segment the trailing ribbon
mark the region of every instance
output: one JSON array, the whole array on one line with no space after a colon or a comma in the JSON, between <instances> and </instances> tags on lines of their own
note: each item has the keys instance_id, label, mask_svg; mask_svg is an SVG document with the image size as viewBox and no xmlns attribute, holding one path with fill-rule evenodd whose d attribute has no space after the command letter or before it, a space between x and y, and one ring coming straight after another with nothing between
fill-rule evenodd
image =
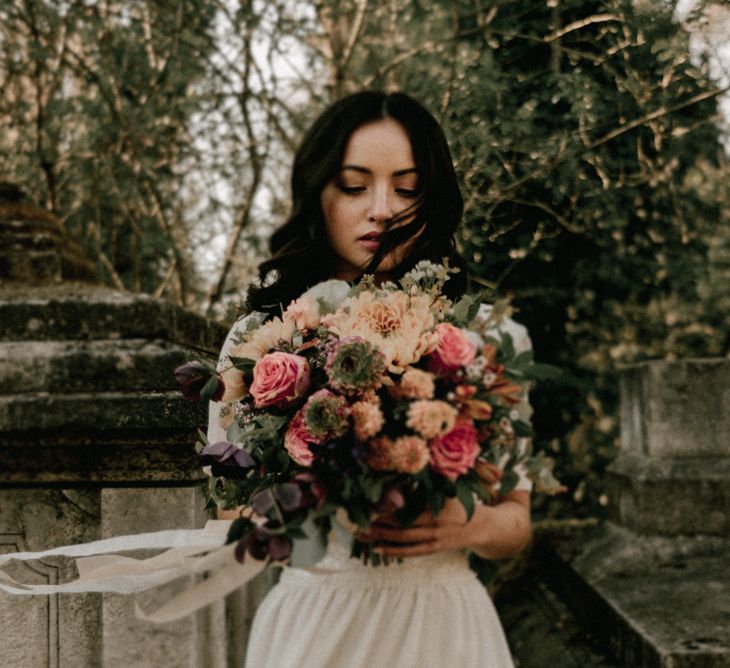
<instances>
[{"instance_id":1,"label":"trailing ribbon","mask_svg":"<svg viewBox=\"0 0 730 668\"><path fill-rule=\"evenodd\" d=\"M265 568L268 562L254 559L249 553L243 565L236 561L234 554L235 544L224 545L231 520L210 520L203 529L189 530L170 530L116 537L82 544L63 546L40 552L25 552L0 555L0 589L15 595L37 595L62 593L107 592L127 594L148 590L183 576L210 573L209 577L196 583L151 613L145 613L136 605L136 615L143 620L159 623L177 620L227 595L250 580ZM18 582L3 570L4 564L13 560L26 561L41 559L53 556L75 557L79 575L76 580L56 585L31 585ZM167 551L147 559L136 559L115 553L141 549L163 549Z\"/></svg>"}]
</instances>

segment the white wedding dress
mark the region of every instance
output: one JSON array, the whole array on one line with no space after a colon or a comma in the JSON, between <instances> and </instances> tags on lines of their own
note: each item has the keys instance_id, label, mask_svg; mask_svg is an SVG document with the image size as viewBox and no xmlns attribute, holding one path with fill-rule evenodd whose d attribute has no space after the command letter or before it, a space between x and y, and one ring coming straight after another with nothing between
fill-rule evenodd
<instances>
[{"instance_id":1,"label":"white wedding dress","mask_svg":"<svg viewBox=\"0 0 730 668\"><path fill-rule=\"evenodd\" d=\"M339 525L332 532L325 554L314 539L295 543L292 566L284 568L279 581L270 591L257 610L249 638L246 661L246 668L511 668L513 664L503 630L491 599L469 566L467 554L460 550L407 559L387 566L367 566L350 556L350 535ZM507 318L499 329L511 333L517 352L530 348L530 340L524 327ZM220 404L210 403L209 441L225 440L225 433L218 420ZM221 352L221 362L246 326L242 318L234 325ZM530 489L531 482L523 475L517 489ZM530 408L526 400L519 408L529 418ZM489 307L484 305L481 312L487 315Z\"/></svg>"},{"instance_id":2,"label":"white wedding dress","mask_svg":"<svg viewBox=\"0 0 730 668\"><path fill-rule=\"evenodd\" d=\"M257 611L249 640L246 667L251 668L377 668L509 668L513 665L502 628L490 598L469 567L466 554L459 551L410 558L385 566L367 566L350 556L349 544L339 532L333 532L325 557L312 568L285 568L278 583L269 593Z\"/></svg>"}]
</instances>

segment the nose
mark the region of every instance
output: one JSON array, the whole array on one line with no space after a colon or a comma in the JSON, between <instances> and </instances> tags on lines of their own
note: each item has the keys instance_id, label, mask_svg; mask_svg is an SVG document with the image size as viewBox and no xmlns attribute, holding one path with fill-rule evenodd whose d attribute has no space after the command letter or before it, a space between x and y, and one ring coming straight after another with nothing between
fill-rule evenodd
<instances>
[{"instance_id":1,"label":"nose","mask_svg":"<svg viewBox=\"0 0 730 668\"><path fill-rule=\"evenodd\" d=\"M392 218L394 214L393 203L387 188L373 188L368 217L369 221L382 223Z\"/></svg>"}]
</instances>

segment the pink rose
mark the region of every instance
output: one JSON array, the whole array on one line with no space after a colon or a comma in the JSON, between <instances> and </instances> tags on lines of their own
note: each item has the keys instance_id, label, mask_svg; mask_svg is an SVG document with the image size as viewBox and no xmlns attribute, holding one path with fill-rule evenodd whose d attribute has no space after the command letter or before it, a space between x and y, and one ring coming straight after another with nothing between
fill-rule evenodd
<instances>
[{"instance_id":1,"label":"pink rose","mask_svg":"<svg viewBox=\"0 0 730 668\"><path fill-rule=\"evenodd\" d=\"M431 467L437 472L452 480L465 473L473 467L480 449L478 442L476 429L471 419L459 418L452 430L443 436L432 439L429 444L431 452Z\"/></svg>"},{"instance_id":2,"label":"pink rose","mask_svg":"<svg viewBox=\"0 0 730 668\"><path fill-rule=\"evenodd\" d=\"M447 375L461 367L469 365L475 359L477 347L473 342L469 340L465 331L447 323L440 323L434 328L440 339L438 346L431 355L429 361L431 369L436 372Z\"/></svg>"},{"instance_id":3,"label":"pink rose","mask_svg":"<svg viewBox=\"0 0 730 668\"><path fill-rule=\"evenodd\" d=\"M250 393L254 398L256 407L276 406L283 407L290 405L300 399L309 387L310 378L309 365L305 358L297 355L281 352L275 352L264 355L256 364L253 371L253 381L249 389Z\"/></svg>"},{"instance_id":4,"label":"pink rose","mask_svg":"<svg viewBox=\"0 0 730 668\"><path fill-rule=\"evenodd\" d=\"M316 329L320 323L320 314L318 304L312 299L308 297L300 297L289 304L284 314L285 317L293 320L298 330L307 330Z\"/></svg>"},{"instance_id":5,"label":"pink rose","mask_svg":"<svg viewBox=\"0 0 730 668\"><path fill-rule=\"evenodd\" d=\"M309 444L317 444L318 440L308 430L305 425L303 411L299 410L295 415L289 424L284 437L284 446L294 461L303 466L311 466L314 457Z\"/></svg>"}]
</instances>

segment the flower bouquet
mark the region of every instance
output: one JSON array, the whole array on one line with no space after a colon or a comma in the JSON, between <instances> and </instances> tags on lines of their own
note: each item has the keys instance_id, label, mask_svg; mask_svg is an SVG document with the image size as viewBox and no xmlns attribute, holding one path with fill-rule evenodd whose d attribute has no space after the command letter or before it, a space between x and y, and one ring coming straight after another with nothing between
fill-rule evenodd
<instances>
[{"instance_id":1,"label":"flower bouquet","mask_svg":"<svg viewBox=\"0 0 730 668\"><path fill-rule=\"evenodd\" d=\"M423 261L397 283L376 284L367 276L355 287L335 280L319 284L291 303L280 316L267 320L253 313L220 370L195 362L177 368L176 375L186 397L222 401L219 415L227 440L200 444L200 463L211 468L211 500L223 509L244 506L251 510L232 523L227 541L237 541L236 556L242 562L247 552L258 559L287 560L294 540L305 537L303 523L310 518L326 540L336 511L345 512L350 522L365 530L378 516L387 515L406 527L427 509L437 515L448 497L457 497L470 517L477 501L490 504L516 487L520 471L546 493L559 491L548 457L531 455L527 387L545 368L534 363L530 349L517 353L510 334L497 330L500 309L480 306L479 301L467 296L454 303L444 296L443 287L453 269ZM353 540L353 555L375 564L380 560L369 544Z\"/></svg>"}]
</instances>

